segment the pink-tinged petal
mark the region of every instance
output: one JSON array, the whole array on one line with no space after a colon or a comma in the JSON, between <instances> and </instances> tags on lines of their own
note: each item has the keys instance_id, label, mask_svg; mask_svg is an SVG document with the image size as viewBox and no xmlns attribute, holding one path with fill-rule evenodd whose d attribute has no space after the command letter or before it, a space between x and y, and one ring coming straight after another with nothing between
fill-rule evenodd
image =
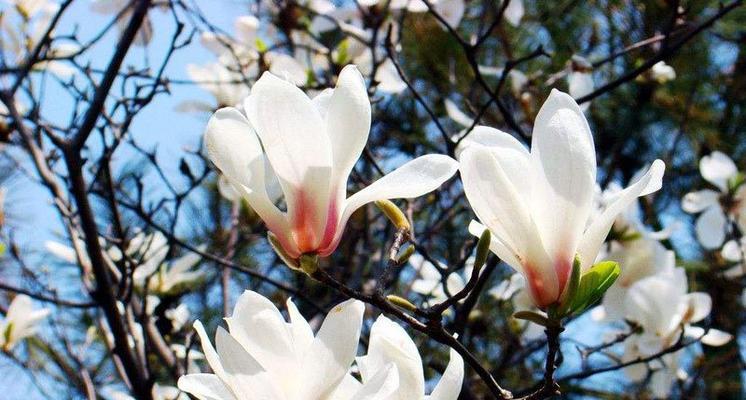
<instances>
[{"instance_id":1,"label":"pink-tinged petal","mask_svg":"<svg viewBox=\"0 0 746 400\"><path fill-rule=\"evenodd\" d=\"M276 207L268 196L266 186L265 157L260 143L252 127L240 111L232 107L227 107L216 111L209 121L204 134L205 144L210 159L218 167L234 188L239 189L241 195L247 199L250 205L278 238L287 252L295 256L299 254L296 246L290 239L290 231L286 216Z\"/></svg>"},{"instance_id":2,"label":"pink-tinged petal","mask_svg":"<svg viewBox=\"0 0 746 400\"><path fill-rule=\"evenodd\" d=\"M533 217L541 234L542 241L550 258L554 260L560 291L564 288L570 272L575 253L592 210L596 175L596 160L592 134L585 118L577 103L568 95L557 90L553 90L537 115L533 131L531 153L535 173L533 182L532 205Z\"/></svg>"},{"instance_id":3,"label":"pink-tinged petal","mask_svg":"<svg viewBox=\"0 0 746 400\"><path fill-rule=\"evenodd\" d=\"M334 238L329 245L320 250L319 254L323 256L330 254L338 244L348 219L356 210L365 204L379 200L403 198L414 198L433 191L446 181L451 178L458 168L458 163L448 156L436 154L429 154L410 161L379 179L347 199L337 226Z\"/></svg>"},{"instance_id":4,"label":"pink-tinged petal","mask_svg":"<svg viewBox=\"0 0 746 400\"><path fill-rule=\"evenodd\" d=\"M347 65L341 72L338 78L336 87L326 102L325 113L326 131L332 146L332 152L333 164L331 182L331 187L333 200L330 204L324 238L322 246L331 242L334 238L336 231L339 213L339 206L346 200L347 182L350 173L361 154L367 141L371 122L371 107L363 77L353 65Z\"/></svg>"},{"instance_id":5,"label":"pink-tinged petal","mask_svg":"<svg viewBox=\"0 0 746 400\"><path fill-rule=\"evenodd\" d=\"M723 192L727 192L728 188L728 180L738 173L737 167L730 157L719 151L714 151L709 155L702 157L699 164L700 172L703 178L717 187Z\"/></svg>"},{"instance_id":6,"label":"pink-tinged petal","mask_svg":"<svg viewBox=\"0 0 746 400\"><path fill-rule=\"evenodd\" d=\"M517 265L511 264L515 269L522 272L527 279L533 297L539 306L544 306L558 300L560 289L554 269L544 249L539 232L527 206L527 201L507 175L505 167L512 168L510 161L521 158L519 153L502 150L502 156L498 160L494 149L479 145L466 147L460 157L460 170L465 193L473 210L482 223L487 226L496 239L509 251L510 256L505 258L506 262L518 263ZM498 245L497 250L503 252Z\"/></svg>"},{"instance_id":7,"label":"pink-tinged petal","mask_svg":"<svg viewBox=\"0 0 746 400\"><path fill-rule=\"evenodd\" d=\"M698 213L703 211L708 208L715 206L719 206L719 201L720 193L709 189L706 189L688 193L683 197L681 207L682 205L682 210L688 213Z\"/></svg>"},{"instance_id":8,"label":"pink-tinged petal","mask_svg":"<svg viewBox=\"0 0 746 400\"><path fill-rule=\"evenodd\" d=\"M695 223L695 232L698 240L705 249L712 250L719 248L722 244L725 238L727 223L727 219L720 206L709 208L698 217Z\"/></svg>"},{"instance_id":9,"label":"pink-tinged petal","mask_svg":"<svg viewBox=\"0 0 746 400\"><path fill-rule=\"evenodd\" d=\"M269 73L265 73L252 88L252 94L246 99L245 108L250 121L260 138L267 157L282 186L285 196L292 233L301 253L315 251L323 238L330 198L330 177L332 166L331 144L322 119L318 111L309 98L296 86Z\"/></svg>"},{"instance_id":10,"label":"pink-tinged petal","mask_svg":"<svg viewBox=\"0 0 746 400\"><path fill-rule=\"evenodd\" d=\"M617 216L626 209L637 198L654 192L660 189L665 168L665 164L660 160L656 160L645 174L636 182L619 193L614 201L610 203L602 213L592 221L591 225L586 229L579 247L577 253L580 257L581 263L583 270L587 270L595 261L600 249L614 222Z\"/></svg>"}]
</instances>

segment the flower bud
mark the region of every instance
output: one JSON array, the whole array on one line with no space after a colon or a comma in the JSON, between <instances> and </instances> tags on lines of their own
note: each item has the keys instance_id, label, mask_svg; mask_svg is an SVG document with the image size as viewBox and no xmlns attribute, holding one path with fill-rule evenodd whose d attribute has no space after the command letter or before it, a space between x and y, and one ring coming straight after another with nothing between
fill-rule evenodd
<instances>
[{"instance_id":1,"label":"flower bud","mask_svg":"<svg viewBox=\"0 0 746 400\"><path fill-rule=\"evenodd\" d=\"M409 231L411 228L409 221L402 211L390 200L379 200L375 202L375 203L387 217L397 228Z\"/></svg>"}]
</instances>

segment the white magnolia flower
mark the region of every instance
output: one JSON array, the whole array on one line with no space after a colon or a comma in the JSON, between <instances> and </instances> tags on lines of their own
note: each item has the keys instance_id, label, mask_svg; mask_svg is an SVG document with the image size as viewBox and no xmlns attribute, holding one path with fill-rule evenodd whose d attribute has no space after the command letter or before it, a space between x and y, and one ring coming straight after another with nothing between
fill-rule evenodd
<instances>
[{"instance_id":1,"label":"white magnolia flower","mask_svg":"<svg viewBox=\"0 0 746 400\"><path fill-rule=\"evenodd\" d=\"M728 342L731 338L730 334L712 328L706 332L703 328L693 326L690 324L701 321L709 315L712 305L710 295L701 292L687 293L688 283L685 271L681 268L675 268L640 280L630 287L624 300L624 306L627 318L642 326L643 332L640 336L637 346L643 354L651 355L667 348L676 343L681 334L700 340L705 344L712 346L719 346Z\"/></svg>"},{"instance_id":2,"label":"white magnolia flower","mask_svg":"<svg viewBox=\"0 0 746 400\"><path fill-rule=\"evenodd\" d=\"M252 15L241 15L236 18L234 22L234 37L210 31L203 32L200 36L200 43L218 57L228 56L228 58L237 57L245 62L257 60L259 56L256 46L260 39L259 33L260 23L259 19Z\"/></svg>"},{"instance_id":3,"label":"white magnolia flower","mask_svg":"<svg viewBox=\"0 0 746 400\"><path fill-rule=\"evenodd\" d=\"M414 342L400 325L381 315L377 319L371 327L370 338L367 355L357 358L357 362L363 382L369 382L374 380L375 376L386 370L390 364L394 364L398 373L399 388L386 400L456 400L461 390L464 376L464 368L463 359L455 350L451 349L449 362L441 378L430 395L425 395L425 382L421 357L417 346Z\"/></svg>"},{"instance_id":4,"label":"white magnolia flower","mask_svg":"<svg viewBox=\"0 0 746 400\"><path fill-rule=\"evenodd\" d=\"M434 190L455 173L458 163L445 155L426 155L411 161L348 198L346 191L348 177L366 143L370 127L371 107L362 77L354 66L347 66L341 72L335 89L327 89L312 100L293 84L266 72L256 84L244 104L247 115L235 108L222 108L215 113L206 127L205 141L210 158L236 189L240 189L249 204L264 221L289 256L295 259L306 252L327 256L337 247L347 221L353 212L367 203L384 199L416 197ZM279 210L269 199L264 179L267 162L278 178L283 192L286 211Z\"/></svg>"},{"instance_id":5,"label":"white magnolia flower","mask_svg":"<svg viewBox=\"0 0 746 400\"><path fill-rule=\"evenodd\" d=\"M189 253L166 264L163 259L156 256L147 260L136 268L132 276L133 281L136 287L144 288L146 284L150 293L164 294L172 291L182 286L196 281L204 277L205 271L192 269L199 263L201 257L198 253L189 252Z\"/></svg>"},{"instance_id":6,"label":"white magnolia flower","mask_svg":"<svg viewBox=\"0 0 746 400\"><path fill-rule=\"evenodd\" d=\"M135 261L137 265L132 275L134 286L143 289L147 285L149 294L165 294L184 285L199 280L204 276L205 272L200 270L192 270L202 257L198 254L192 252L166 263L166 258L169 251L168 238L159 232L150 233L140 232L134 236L129 242L125 252L128 258ZM110 267L116 278L120 279L119 272L114 263L122 259L122 255L117 247L112 247L107 250L106 254Z\"/></svg>"},{"instance_id":7,"label":"white magnolia flower","mask_svg":"<svg viewBox=\"0 0 746 400\"><path fill-rule=\"evenodd\" d=\"M242 74L235 70L232 70L222 62L214 62L203 66L192 64L187 65L187 72L191 79L195 81L199 86L213 95L217 103L217 107L234 106L239 104L249 93L249 86L245 83ZM216 107L208 104L197 107L197 111L212 111Z\"/></svg>"},{"instance_id":8,"label":"white magnolia flower","mask_svg":"<svg viewBox=\"0 0 746 400\"><path fill-rule=\"evenodd\" d=\"M567 80L569 93L572 98L578 99L593 92L594 90L594 84L592 72L592 66L590 62L584 58L576 55L572 58L570 70L567 76ZM580 106L581 110L586 111L590 105L590 102L586 102Z\"/></svg>"},{"instance_id":9,"label":"white magnolia flower","mask_svg":"<svg viewBox=\"0 0 746 400\"><path fill-rule=\"evenodd\" d=\"M39 323L48 316L51 310L45 308L36 310L34 309L32 300L28 295L18 294L11 302L8 308L4 320L0 321L0 348L4 351L9 351L18 343L25 338L35 335Z\"/></svg>"},{"instance_id":10,"label":"white magnolia flower","mask_svg":"<svg viewBox=\"0 0 746 400\"><path fill-rule=\"evenodd\" d=\"M414 254L409 257L409 263L414 267L418 274L418 278L413 281L411 288L414 292L431 297L432 304L442 303L448 298L441 279L441 274L438 268L419 254ZM461 274L456 272L450 273L446 279L447 289L451 296L463 290L472 275L473 269L474 258L470 257L466 262L463 270ZM440 265L441 269L446 268Z\"/></svg>"},{"instance_id":11,"label":"white magnolia flower","mask_svg":"<svg viewBox=\"0 0 746 400\"><path fill-rule=\"evenodd\" d=\"M468 230L479 237L485 229L490 229L493 239L490 249L526 278L530 292L536 305L542 308L557 302L563 294L576 256L580 258L582 271L586 271L593 263L617 215L624 210L638 197L657 191L661 186L664 163L657 159L646 174L619 194L601 215L590 221L596 182L596 157L591 133L582 111L569 95L554 89L536 117L530 152L517 140L507 133L487 127L477 127L462 143L464 147L459 156L461 175L466 195L476 215L484 225L473 221Z\"/></svg>"},{"instance_id":12,"label":"white magnolia flower","mask_svg":"<svg viewBox=\"0 0 746 400\"><path fill-rule=\"evenodd\" d=\"M92 0L91 9L95 13L107 15L114 15L118 17L116 22L120 32L124 32L129 24L133 10L133 3L128 0ZM153 36L153 26L147 14L135 38L134 44L140 46L145 46L149 44Z\"/></svg>"},{"instance_id":13,"label":"white magnolia flower","mask_svg":"<svg viewBox=\"0 0 746 400\"><path fill-rule=\"evenodd\" d=\"M396 367L385 368L382 374L362 384L350 381L349 370L357 350L364 310L364 304L355 300L348 300L334 307L327 316L315 337L308 322L301 316L292 301L288 300L287 305L290 322L286 321L278 309L267 299L255 292L246 291L238 300L232 316L226 319L230 333L219 326L216 337L216 348L213 347L201 323L197 321L194 325L200 338L205 356L214 374L191 374L181 377L177 383L180 389L202 400L240 400L251 399L282 400L318 400L385 399L397 388Z\"/></svg>"},{"instance_id":14,"label":"white magnolia flower","mask_svg":"<svg viewBox=\"0 0 746 400\"><path fill-rule=\"evenodd\" d=\"M362 75L369 77L374 74L374 79L376 83L375 87L379 92L397 94L407 89L406 83L401 78L393 62L388 58L381 59L380 54L385 54L385 50L382 43L378 44L379 49L377 53L379 56L377 62L377 68L374 64L373 53L369 44L373 40L374 34L373 30L361 28L356 24L362 24L362 21L353 20L352 22L340 22L340 27L349 36L341 43L347 58L352 64L356 65ZM335 54L336 59L340 57L340 50L337 50ZM398 29L393 29L395 37L398 33ZM378 34L386 34L379 31Z\"/></svg>"},{"instance_id":15,"label":"white magnolia flower","mask_svg":"<svg viewBox=\"0 0 746 400\"><path fill-rule=\"evenodd\" d=\"M452 28L457 28L461 21L465 13L466 9L465 0L440 0L434 3L434 9L444 20L446 24Z\"/></svg>"},{"instance_id":16,"label":"white magnolia flower","mask_svg":"<svg viewBox=\"0 0 746 400\"><path fill-rule=\"evenodd\" d=\"M660 273L671 274L675 267L675 253L667 249L658 241L643 237L634 240L622 242L621 244L614 244L613 250L604 258L618 262L621 268L621 273L615 282L605 293L602 306L603 310L594 311L594 318L602 317L608 320L620 320L628 317L625 307L625 300L631 287L640 280Z\"/></svg>"},{"instance_id":17,"label":"white magnolia flower","mask_svg":"<svg viewBox=\"0 0 746 400\"><path fill-rule=\"evenodd\" d=\"M500 301L507 301L520 291L525 288L525 279L520 273L513 273L509 279L504 280L499 284L488 291L488 294Z\"/></svg>"},{"instance_id":18,"label":"white magnolia flower","mask_svg":"<svg viewBox=\"0 0 746 400\"><path fill-rule=\"evenodd\" d=\"M503 0L509 2L504 12L504 17L510 24L514 26L518 26L525 13L524 7L523 0Z\"/></svg>"},{"instance_id":19,"label":"white magnolia flower","mask_svg":"<svg viewBox=\"0 0 746 400\"><path fill-rule=\"evenodd\" d=\"M637 363L624 368L625 375L631 380L637 382L647 381L647 386L654 398L659 399L665 399L669 398L671 387L676 380L685 380L688 376L685 370L679 367L679 360L684 350L680 350L676 352L666 354L647 363ZM640 344L640 338L637 334L625 340L625 350L621 360L623 362L629 362L643 358L650 355L641 351Z\"/></svg>"},{"instance_id":20,"label":"white magnolia flower","mask_svg":"<svg viewBox=\"0 0 746 400\"><path fill-rule=\"evenodd\" d=\"M746 227L746 215L742 209L746 199L746 186L741 186L732 193L731 184L737 177L739 172L734 162L722 152L715 151L708 155L701 158L699 165L700 174L706 181L715 186L718 190L704 189L686 194L682 200L682 209L689 213L701 213L697 218L695 225L695 231L697 238L705 249L717 249L722 245L729 228L729 220L735 221L740 227ZM732 206L724 208L723 201L733 197L732 201L725 201Z\"/></svg>"},{"instance_id":21,"label":"white magnolia flower","mask_svg":"<svg viewBox=\"0 0 746 400\"><path fill-rule=\"evenodd\" d=\"M734 279L742 277L746 272L746 265L743 261L746 250L746 238L742 238L739 240L731 240L725 243L721 251L721 254L725 260L736 264L724 271L724 275L729 278Z\"/></svg>"},{"instance_id":22,"label":"white magnolia flower","mask_svg":"<svg viewBox=\"0 0 746 400\"><path fill-rule=\"evenodd\" d=\"M4 15L3 22L0 26L0 31L5 49L15 56L17 63L21 63L26 57L28 52L35 48L45 35L53 19L59 11L60 7L57 3L45 0L13 0L12 3L25 21L21 28L9 22L8 17ZM74 75L75 69L62 60L57 60L72 56L81 50L78 44L60 42L54 39L45 55L46 60L39 61L33 65L32 71L48 71L62 79L66 80ZM54 30L49 34L54 38Z\"/></svg>"},{"instance_id":23,"label":"white magnolia flower","mask_svg":"<svg viewBox=\"0 0 746 400\"><path fill-rule=\"evenodd\" d=\"M654 80L660 84L662 84L675 79L676 77L676 73L674 69L663 61L659 61L650 68L651 76Z\"/></svg>"},{"instance_id":24,"label":"white magnolia flower","mask_svg":"<svg viewBox=\"0 0 746 400\"><path fill-rule=\"evenodd\" d=\"M164 315L171 321L172 325L173 331L178 331L190 320L191 314L187 305L182 303L176 307L165 311Z\"/></svg>"}]
</instances>

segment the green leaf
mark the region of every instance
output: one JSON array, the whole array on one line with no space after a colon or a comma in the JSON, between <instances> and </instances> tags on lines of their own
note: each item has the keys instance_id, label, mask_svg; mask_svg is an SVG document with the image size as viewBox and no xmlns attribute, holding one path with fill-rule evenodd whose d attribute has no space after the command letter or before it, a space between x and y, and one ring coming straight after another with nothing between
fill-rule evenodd
<instances>
[{"instance_id":1,"label":"green leaf","mask_svg":"<svg viewBox=\"0 0 746 400\"><path fill-rule=\"evenodd\" d=\"M728 187L730 192L733 193L744 183L744 174L740 172L728 179Z\"/></svg>"},{"instance_id":2,"label":"green leaf","mask_svg":"<svg viewBox=\"0 0 746 400\"><path fill-rule=\"evenodd\" d=\"M566 315L570 309L570 307L573 303L579 289L581 278L581 262L577 254L573 262L573 266L567 288L563 294L557 314L560 318Z\"/></svg>"},{"instance_id":3,"label":"green leaf","mask_svg":"<svg viewBox=\"0 0 746 400\"><path fill-rule=\"evenodd\" d=\"M337 55L335 63L339 65L343 65L347 63L348 59L348 53L349 43L347 37L341 41L337 47Z\"/></svg>"},{"instance_id":4,"label":"green leaf","mask_svg":"<svg viewBox=\"0 0 746 400\"><path fill-rule=\"evenodd\" d=\"M582 275L578 288L571 305L568 310L570 314L577 314L585 310L585 309L599 300L610 286L616 281L621 271L618 263L613 261L603 261L592 266L589 271Z\"/></svg>"},{"instance_id":5,"label":"green leaf","mask_svg":"<svg viewBox=\"0 0 746 400\"><path fill-rule=\"evenodd\" d=\"M4 243L0 242L0 256L3 256L6 251L6 245Z\"/></svg>"}]
</instances>

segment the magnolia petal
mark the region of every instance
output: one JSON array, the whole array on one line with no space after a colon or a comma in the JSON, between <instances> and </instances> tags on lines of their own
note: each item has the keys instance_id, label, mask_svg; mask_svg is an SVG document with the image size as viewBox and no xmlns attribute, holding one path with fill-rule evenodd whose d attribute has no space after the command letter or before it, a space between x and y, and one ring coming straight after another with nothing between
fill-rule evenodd
<instances>
[{"instance_id":1,"label":"magnolia petal","mask_svg":"<svg viewBox=\"0 0 746 400\"><path fill-rule=\"evenodd\" d=\"M345 376L327 400L348 400L355 399L355 394L362 388L362 384L350 374L346 374Z\"/></svg>"},{"instance_id":2,"label":"magnolia petal","mask_svg":"<svg viewBox=\"0 0 746 400\"><path fill-rule=\"evenodd\" d=\"M465 128L471 127L474 119L470 117L465 113L457 106L455 102L449 99L445 99L444 102L445 109L448 116L450 118L455 122Z\"/></svg>"},{"instance_id":3,"label":"magnolia petal","mask_svg":"<svg viewBox=\"0 0 746 400\"><path fill-rule=\"evenodd\" d=\"M326 120L330 101L335 90L331 88L326 88L317 94L312 100L314 105L323 119Z\"/></svg>"},{"instance_id":4,"label":"magnolia petal","mask_svg":"<svg viewBox=\"0 0 746 400\"><path fill-rule=\"evenodd\" d=\"M665 168L665 164L660 160L655 160L646 173L636 182L629 186L619 193L614 201L610 203L602 213L591 224L584 232L578 251L581 261L583 270L587 270L594 262L599 251L618 214L625 210L637 197L643 196L659 190L662 184L662 179Z\"/></svg>"},{"instance_id":5,"label":"magnolia petal","mask_svg":"<svg viewBox=\"0 0 746 400\"><path fill-rule=\"evenodd\" d=\"M514 157L502 157L499 161L494 155L494 151L484 146L469 146L462 153L460 159L461 163L460 168L465 193L473 210L482 223L486 225L495 237L511 254L503 259L507 262L512 262L511 267L526 274L532 296L538 305L546 305L556 300L560 293L559 281L542 243L540 234L528 208L525 196L521 195L506 173L505 168ZM495 250L502 251L498 245Z\"/></svg>"},{"instance_id":6,"label":"magnolia petal","mask_svg":"<svg viewBox=\"0 0 746 400\"><path fill-rule=\"evenodd\" d=\"M701 321L710 314L712 307L712 300L709 294L701 292L695 292L686 294L686 299L688 303L688 322L692 323Z\"/></svg>"},{"instance_id":7,"label":"magnolia petal","mask_svg":"<svg viewBox=\"0 0 746 400\"><path fill-rule=\"evenodd\" d=\"M710 328L705 335L701 337L700 341L706 345L715 347L724 345L732 340L734 336L731 334L714 328Z\"/></svg>"},{"instance_id":8,"label":"magnolia petal","mask_svg":"<svg viewBox=\"0 0 746 400\"><path fill-rule=\"evenodd\" d=\"M249 46L254 46L257 38L258 31L261 25L259 20L256 16L250 15L243 15L236 18L234 22L234 29L236 33L237 39Z\"/></svg>"},{"instance_id":9,"label":"magnolia petal","mask_svg":"<svg viewBox=\"0 0 746 400\"><path fill-rule=\"evenodd\" d=\"M391 363L380 370L357 391L352 398L355 400L383 400L390 399L394 393L399 389L399 373L395 364Z\"/></svg>"},{"instance_id":10,"label":"magnolia petal","mask_svg":"<svg viewBox=\"0 0 746 400\"><path fill-rule=\"evenodd\" d=\"M433 191L447 180L452 177L458 168L458 163L448 156L436 154L429 154L410 161L379 179L353 195L345 201L344 209L337 226L335 238L330 245L320 251L320 255L325 256L332 252L336 247L349 217L360 207L368 203L378 200L404 198L414 198Z\"/></svg>"},{"instance_id":11,"label":"magnolia petal","mask_svg":"<svg viewBox=\"0 0 746 400\"><path fill-rule=\"evenodd\" d=\"M314 337L313 331L305 318L301 315L291 298L288 298L286 305L290 319L289 327L293 340L294 348L296 354L304 352L310 346L313 341Z\"/></svg>"},{"instance_id":12,"label":"magnolia petal","mask_svg":"<svg viewBox=\"0 0 746 400\"><path fill-rule=\"evenodd\" d=\"M235 188L242 189L242 193L247 199L251 206L277 236L282 239L287 236L287 222L283 213L272 203L267 194L265 178L265 158L263 154L261 145L252 127L240 111L235 108L227 107L216 111L208 123L205 133L205 144L211 161L216 165Z\"/></svg>"},{"instance_id":13,"label":"magnolia petal","mask_svg":"<svg viewBox=\"0 0 746 400\"><path fill-rule=\"evenodd\" d=\"M473 145L479 145L488 147L490 151L499 163L502 170L506 173L507 177L522 197L527 204L529 204L532 186L527 184L526 173L532 170L531 157L527 149L516 138L509 134L500 130L484 126L478 126L473 129L471 133L464 137L456 150L456 154L459 158L464 149Z\"/></svg>"},{"instance_id":14,"label":"magnolia petal","mask_svg":"<svg viewBox=\"0 0 746 400\"><path fill-rule=\"evenodd\" d=\"M547 252L552 259L563 264L558 272L561 285L566 280L577 248L591 212L596 182L596 159L593 138L585 117L575 101L568 95L557 90L553 90L537 115L532 136L531 155L535 172L532 200L533 215Z\"/></svg>"},{"instance_id":15,"label":"magnolia petal","mask_svg":"<svg viewBox=\"0 0 746 400\"><path fill-rule=\"evenodd\" d=\"M594 81L591 73L582 71L575 71L568 74L568 89L570 96L575 99L578 99L593 92L594 88ZM580 110L585 111L589 108L591 102L586 102L580 105Z\"/></svg>"},{"instance_id":16,"label":"magnolia petal","mask_svg":"<svg viewBox=\"0 0 746 400\"><path fill-rule=\"evenodd\" d=\"M244 105L248 116L260 139L275 172L284 183L300 187L307 182L308 174L314 170L330 168L332 162L331 145L319 112L308 97L301 90L291 83L265 72L252 88L252 93L246 100Z\"/></svg>"},{"instance_id":17,"label":"magnolia petal","mask_svg":"<svg viewBox=\"0 0 746 400\"><path fill-rule=\"evenodd\" d=\"M328 101L326 120L326 132L332 147L333 168L332 173L332 190L336 190L337 196L336 201L339 206L346 197L346 188L349 175L362 152L368 139L371 121L371 107L363 77L354 65L349 65L343 68L339 75L336 86Z\"/></svg>"},{"instance_id":18,"label":"magnolia petal","mask_svg":"<svg viewBox=\"0 0 746 400\"><path fill-rule=\"evenodd\" d=\"M434 5L435 10L443 19L448 26L452 28L457 28L461 21L465 13L466 8L464 0L440 0Z\"/></svg>"},{"instance_id":19,"label":"magnolia petal","mask_svg":"<svg viewBox=\"0 0 746 400\"><path fill-rule=\"evenodd\" d=\"M503 0L505 1L509 1L509 3L505 9L504 16L509 23L514 26L518 26L525 12L524 7L523 0Z\"/></svg>"},{"instance_id":20,"label":"magnolia petal","mask_svg":"<svg viewBox=\"0 0 746 400\"><path fill-rule=\"evenodd\" d=\"M261 400L269 400L279 398L277 390L268 378L263 368L244 348L234 337L229 334L221 327L219 327L216 336L216 348L226 375L225 380L232 392L235 392L237 399L245 399L249 398Z\"/></svg>"},{"instance_id":21,"label":"magnolia petal","mask_svg":"<svg viewBox=\"0 0 746 400\"><path fill-rule=\"evenodd\" d=\"M719 201L720 193L709 189L706 189L688 193L683 197L681 206L683 210L688 213L698 213L708 208L715 206L719 206Z\"/></svg>"},{"instance_id":22,"label":"magnolia petal","mask_svg":"<svg viewBox=\"0 0 746 400\"><path fill-rule=\"evenodd\" d=\"M216 375L199 373L200 374L191 374L180 377L177 383L179 389L196 397L201 400L238 400L225 385Z\"/></svg>"},{"instance_id":23,"label":"magnolia petal","mask_svg":"<svg viewBox=\"0 0 746 400\"><path fill-rule=\"evenodd\" d=\"M269 71L273 74L283 78L287 81L291 82L295 85L300 86L304 85L308 79L308 74L306 68L297 60L293 56L281 53L273 52L267 54L266 58L269 65Z\"/></svg>"},{"instance_id":24,"label":"magnolia petal","mask_svg":"<svg viewBox=\"0 0 746 400\"><path fill-rule=\"evenodd\" d=\"M495 235L491 235L490 250L518 272L523 274L523 269L519 260L512 251L507 248ZM469 225L468 229L471 234L480 238L484 231L487 227L476 221L472 220Z\"/></svg>"},{"instance_id":25,"label":"magnolia petal","mask_svg":"<svg viewBox=\"0 0 746 400\"><path fill-rule=\"evenodd\" d=\"M706 249L712 250L720 247L725 239L727 223L727 218L720 207L710 207L697 218L695 225L695 232L698 240L702 245Z\"/></svg>"},{"instance_id":26,"label":"magnolia petal","mask_svg":"<svg viewBox=\"0 0 746 400\"><path fill-rule=\"evenodd\" d=\"M725 260L732 262L738 262L744 259L744 249L740 243L736 240L730 240L724 244L721 251L721 254Z\"/></svg>"},{"instance_id":27,"label":"magnolia petal","mask_svg":"<svg viewBox=\"0 0 746 400\"><path fill-rule=\"evenodd\" d=\"M473 210L482 223L511 251L512 258L525 261L526 253L532 244L537 244L539 237L524 198L519 192L503 168L506 162L499 162L488 148L481 146L469 146L460 155L460 171L465 193Z\"/></svg>"},{"instance_id":28,"label":"magnolia petal","mask_svg":"<svg viewBox=\"0 0 746 400\"><path fill-rule=\"evenodd\" d=\"M228 377L223 367L219 356L212 344L200 320L197 320L192 324L200 339L202 351L208 364L212 370L223 382L227 382Z\"/></svg>"},{"instance_id":29,"label":"magnolia petal","mask_svg":"<svg viewBox=\"0 0 746 400\"><path fill-rule=\"evenodd\" d=\"M700 172L703 178L717 187L723 192L728 192L728 180L738 173L738 169L732 159L725 154L719 151L714 151L700 160L699 166Z\"/></svg>"},{"instance_id":30,"label":"magnolia petal","mask_svg":"<svg viewBox=\"0 0 746 400\"><path fill-rule=\"evenodd\" d=\"M456 400L461 391L464 377L464 363L462 358L455 350L451 349L450 352L450 361L440 380L429 397L430 400Z\"/></svg>"},{"instance_id":31,"label":"magnolia petal","mask_svg":"<svg viewBox=\"0 0 746 400\"><path fill-rule=\"evenodd\" d=\"M376 89L382 92L394 94L399 93L407 89L407 85L401 78L394 63L388 57L378 68L375 75L375 81L378 82Z\"/></svg>"},{"instance_id":32,"label":"magnolia petal","mask_svg":"<svg viewBox=\"0 0 746 400\"><path fill-rule=\"evenodd\" d=\"M303 388L304 398L312 399L323 398L331 394L335 388L348 372L350 366L354 360L357 349L365 307L362 302L350 299L334 307L327 315L316 337L303 358L299 372L304 374L307 386Z\"/></svg>"},{"instance_id":33,"label":"magnolia petal","mask_svg":"<svg viewBox=\"0 0 746 400\"><path fill-rule=\"evenodd\" d=\"M295 362L292 341L283 316L270 300L255 292L247 290L238 298L231 317L225 319L232 335L253 358L257 360L273 376L286 373L286 366Z\"/></svg>"},{"instance_id":34,"label":"magnolia petal","mask_svg":"<svg viewBox=\"0 0 746 400\"><path fill-rule=\"evenodd\" d=\"M246 112L261 141L267 157L282 186L294 239L301 253L315 250L322 239L326 224L330 193L330 176L332 165L331 145L322 118L310 99L296 85L265 72L252 88L252 93L245 101Z\"/></svg>"},{"instance_id":35,"label":"magnolia petal","mask_svg":"<svg viewBox=\"0 0 746 400\"><path fill-rule=\"evenodd\" d=\"M382 315L376 319L371 328L368 355L358 358L358 365L364 382L371 380L375 374L389 364L394 363L398 369L399 381L398 397L404 399L414 399L421 398L424 394L425 385L423 373L422 361L417 347L404 329L397 323Z\"/></svg>"}]
</instances>

